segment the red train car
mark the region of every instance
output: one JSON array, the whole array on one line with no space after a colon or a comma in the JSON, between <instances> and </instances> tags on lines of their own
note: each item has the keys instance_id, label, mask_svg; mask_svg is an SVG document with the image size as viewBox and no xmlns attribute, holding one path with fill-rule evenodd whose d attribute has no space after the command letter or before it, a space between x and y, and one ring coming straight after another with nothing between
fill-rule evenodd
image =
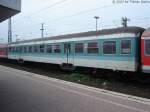
<instances>
[{"instance_id":1,"label":"red train car","mask_svg":"<svg viewBox=\"0 0 150 112\"><path fill-rule=\"evenodd\" d=\"M7 58L7 44L1 44L0 42L0 58Z\"/></svg>"},{"instance_id":2,"label":"red train car","mask_svg":"<svg viewBox=\"0 0 150 112\"><path fill-rule=\"evenodd\" d=\"M146 29L142 35L141 40L141 57L142 71L146 73L150 73L150 28L147 29L147 31Z\"/></svg>"}]
</instances>

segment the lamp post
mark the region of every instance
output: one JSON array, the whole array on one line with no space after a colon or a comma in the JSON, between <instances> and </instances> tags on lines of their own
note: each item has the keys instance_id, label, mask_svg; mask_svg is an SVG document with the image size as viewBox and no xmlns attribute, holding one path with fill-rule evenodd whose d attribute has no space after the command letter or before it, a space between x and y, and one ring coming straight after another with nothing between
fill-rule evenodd
<instances>
[{"instance_id":1,"label":"lamp post","mask_svg":"<svg viewBox=\"0 0 150 112\"><path fill-rule=\"evenodd\" d=\"M41 30L40 28L41 32L41 39L45 38L44 37L44 23L41 23Z\"/></svg>"},{"instance_id":2,"label":"lamp post","mask_svg":"<svg viewBox=\"0 0 150 112\"><path fill-rule=\"evenodd\" d=\"M96 19L96 33L98 29L98 19L101 18L97 16L93 17Z\"/></svg>"}]
</instances>

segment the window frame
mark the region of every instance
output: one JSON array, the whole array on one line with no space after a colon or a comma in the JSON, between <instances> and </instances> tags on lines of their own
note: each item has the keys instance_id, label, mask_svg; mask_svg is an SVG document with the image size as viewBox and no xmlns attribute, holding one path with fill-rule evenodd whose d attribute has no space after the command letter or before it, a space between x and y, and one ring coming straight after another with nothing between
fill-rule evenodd
<instances>
[{"instance_id":1,"label":"window frame","mask_svg":"<svg viewBox=\"0 0 150 112\"><path fill-rule=\"evenodd\" d=\"M149 40L150 42L150 39L144 39L144 55L146 56L150 56L150 54L147 54L146 51L146 41Z\"/></svg>"},{"instance_id":2,"label":"window frame","mask_svg":"<svg viewBox=\"0 0 150 112\"><path fill-rule=\"evenodd\" d=\"M32 47L32 53L39 53L39 45L34 44Z\"/></svg>"},{"instance_id":3,"label":"window frame","mask_svg":"<svg viewBox=\"0 0 150 112\"><path fill-rule=\"evenodd\" d=\"M62 45L62 51L65 56L67 54L70 55L73 53L74 53L74 43L70 42L64 42ZM65 48L69 48L69 49L67 52ZM69 47L68 46L69 44Z\"/></svg>"},{"instance_id":4,"label":"window frame","mask_svg":"<svg viewBox=\"0 0 150 112\"><path fill-rule=\"evenodd\" d=\"M46 44L45 47L46 45L45 49L46 48L45 52L48 54L52 54L53 52L53 45L51 44ZM51 46L51 52L47 52L48 50L48 46Z\"/></svg>"},{"instance_id":5,"label":"window frame","mask_svg":"<svg viewBox=\"0 0 150 112\"><path fill-rule=\"evenodd\" d=\"M10 46L11 48L11 53L15 53L15 47L14 46Z\"/></svg>"},{"instance_id":6,"label":"window frame","mask_svg":"<svg viewBox=\"0 0 150 112\"><path fill-rule=\"evenodd\" d=\"M131 39L122 39L120 42L120 54L123 55L131 55L133 52L132 48L133 50L133 43ZM122 52L122 41L130 41L131 43L131 48L130 53L127 54L123 53Z\"/></svg>"},{"instance_id":7,"label":"window frame","mask_svg":"<svg viewBox=\"0 0 150 112\"><path fill-rule=\"evenodd\" d=\"M86 51L87 55L99 55L100 53L100 44L99 40L95 40L97 41L90 41L86 42ZM89 53L88 51L90 42L91 43L97 43L98 52L96 53Z\"/></svg>"},{"instance_id":8,"label":"window frame","mask_svg":"<svg viewBox=\"0 0 150 112\"><path fill-rule=\"evenodd\" d=\"M23 46L23 53L25 53L25 54L28 53L28 50L27 50L28 49L27 46ZM25 50L26 49L26 50ZM26 51L26 52L25 51Z\"/></svg>"},{"instance_id":9,"label":"window frame","mask_svg":"<svg viewBox=\"0 0 150 112\"><path fill-rule=\"evenodd\" d=\"M115 40L104 40L102 43L102 54L105 55L117 55L117 41ZM104 53L104 43L107 42L115 42L115 53L111 54L108 54Z\"/></svg>"},{"instance_id":10,"label":"window frame","mask_svg":"<svg viewBox=\"0 0 150 112\"><path fill-rule=\"evenodd\" d=\"M84 54L85 52L85 43L83 42L78 42L74 43L74 53L77 54ZM76 44L83 44L83 52L82 53L80 52L81 53L76 52Z\"/></svg>"},{"instance_id":11,"label":"window frame","mask_svg":"<svg viewBox=\"0 0 150 112\"><path fill-rule=\"evenodd\" d=\"M61 54L62 50L61 48L61 44L59 43L55 43L53 44L52 45L52 53L55 54ZM60 52L58 53L54 51L57 49L54 49L54 45L55 46L58 45L59 47Z\"/></svg>"},{"instance_id":12,"label":"window frame","mask_svg":"<svg viewBox=\"0 0 150 112\"><path fill-rule=\"evenodd\" d=\"M38 53L42 53L40 54L45 53L45 45L44 44L40 44L39 46L38 44ZM41 46L43 46L43 48L41 50Z\"/></svg>"},{"instance_id":13,"label":"window frame","mask_svg":"<svg viewBox=\"0 0 150 112\"><path fill-rule=\"evenodd\" d=\"M19 50L19 46L16 46L15 49L15 53L20 53Z\"/></svg>"},{"instance_id":14,"label":"window frame","mask_svg":"<svg viewBox=\"0 0 150 112\"><path fill-rule=\"evenodd\" d=\"M28 53L33 53L33 49L32 45L29 45L28 48ZM30 48L31 48L31 49L30 50Z\"/></svg>"},{"instance_id":15,"label":"window frame","mask_svg":"<svg viewBox=\"0 0 150 112\"><path fill-rule=\"evenodd\" d=\"M11 53L12 53L12 47L10 45L8 48L8 52Z\"/></svg>"}]
</instances>

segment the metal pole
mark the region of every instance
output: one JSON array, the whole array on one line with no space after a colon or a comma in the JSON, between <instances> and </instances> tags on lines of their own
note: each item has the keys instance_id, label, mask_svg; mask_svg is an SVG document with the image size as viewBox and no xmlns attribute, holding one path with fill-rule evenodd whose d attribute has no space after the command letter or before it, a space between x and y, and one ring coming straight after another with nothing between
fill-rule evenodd
<instances>
[{"instance_id":1,"label":"metal pole","mask_svg":"<svg viewBox=\"0 0 150 112\"><path fill-rule=\"evenodd\" d=\"M44 38L44 23L41 24L41 30L40 28L41 32L41 38Z\"/></svg>"},{"instance_id":2,"label":"metal pole","mask_svg":"<svg viewBox=\"0 0 150 112\"><path fill-rule=\"evenodd\" d=\"M11 22L11 18L9 18L8 23L8 43L11 43L12 41L12 29Z\"/></svg>"},{"instance_id":3,"label":"metal pole","mask_svg":"<svg viewBox=\"0 0 150 112\"><path fill-rule=\"evenodd\" d=\"M96 20L96 32L97 30L97 18Z\"/></svg>"},{"instance_id":4,"label":"metal pole","mask_svg":"<svg viewBox=\"0 0 150 112\"><path fill-rule=\"evenodd\" d=\"M96 36L98 35L98 31L97 33L98 29L98 21L99 17L97 16L93 17L96 19Z\"/></svg>"},{"instance_id":5,"label":"metal pole","mask_svg":"<svg viewBox=\"0 0 150 112\"><path fill-rule=\"evenodd\" d=\"M127 22L131 20L126 17L122 17L122 23L123 27L127 27Z\"/></svg>"}]
</instances>

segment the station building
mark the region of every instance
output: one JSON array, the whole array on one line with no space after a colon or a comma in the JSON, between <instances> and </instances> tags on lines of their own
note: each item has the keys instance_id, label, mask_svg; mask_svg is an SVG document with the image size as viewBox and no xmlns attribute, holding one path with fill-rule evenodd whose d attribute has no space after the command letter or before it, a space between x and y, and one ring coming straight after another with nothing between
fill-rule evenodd
<instances>
[{"instance_id":1,"label":"station building","mask_svg":"<svg viewBox=\"0 0 150 112\"><path fill-rule=\"evenodd\" d=\"M0 22L1 22L15 15L21 11L21 0L0 0Z\"/></svg>"}]
</instances>

